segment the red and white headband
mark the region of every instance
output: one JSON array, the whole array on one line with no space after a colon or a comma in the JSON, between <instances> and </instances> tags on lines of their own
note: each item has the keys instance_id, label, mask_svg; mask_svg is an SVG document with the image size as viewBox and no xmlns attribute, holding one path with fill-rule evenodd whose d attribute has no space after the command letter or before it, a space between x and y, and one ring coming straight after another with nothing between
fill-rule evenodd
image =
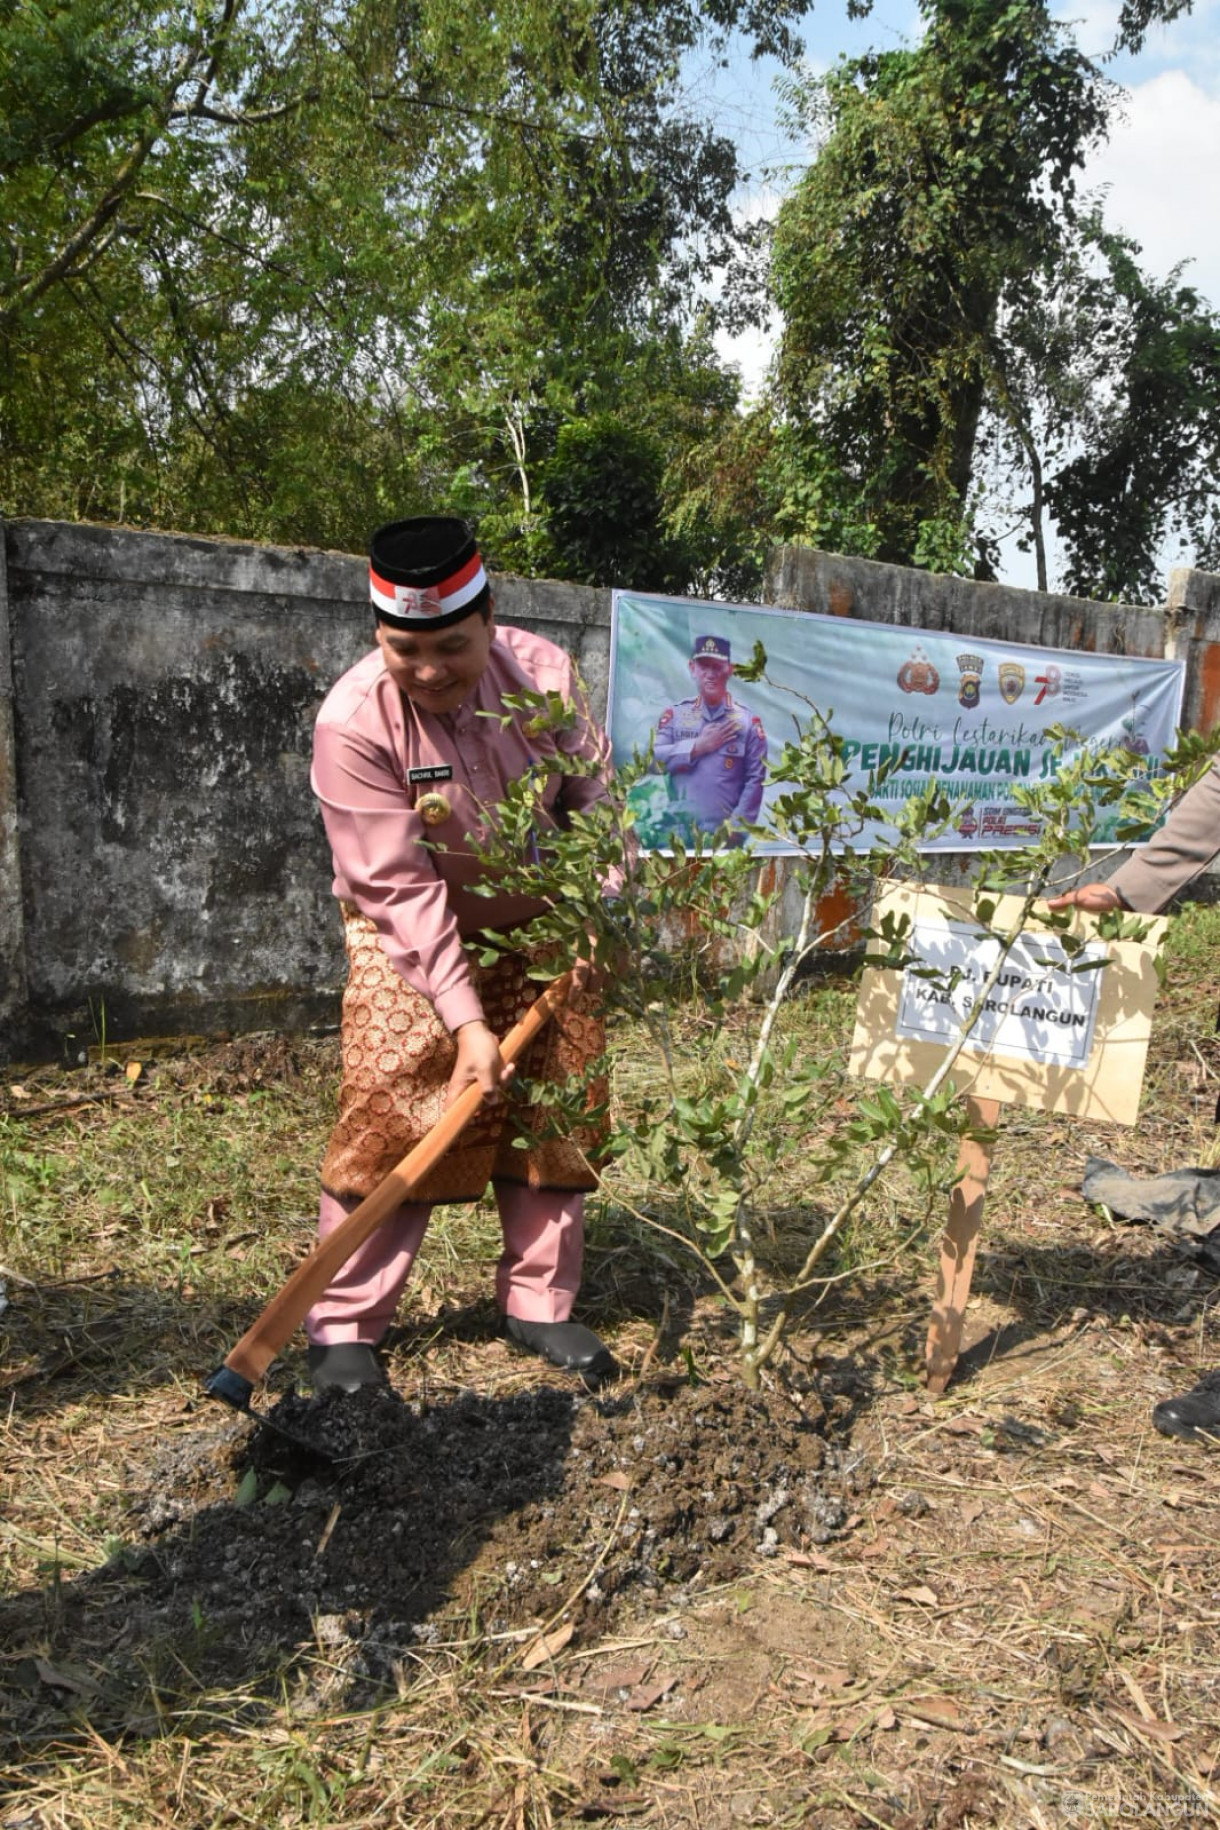
<instances>
[{"instance_id":1,"label":"red and white headband","mask_svg":"<svg viewBox=\"0 0 1220 1830\"><path fill-rule=\"evenodd\" d=\"M438 627L460 619L488 586L487 576L470 526L456 517L416 517L379 528L370 542L370 594L377 616L399 627Z\"/></svg>"}]
</instances>

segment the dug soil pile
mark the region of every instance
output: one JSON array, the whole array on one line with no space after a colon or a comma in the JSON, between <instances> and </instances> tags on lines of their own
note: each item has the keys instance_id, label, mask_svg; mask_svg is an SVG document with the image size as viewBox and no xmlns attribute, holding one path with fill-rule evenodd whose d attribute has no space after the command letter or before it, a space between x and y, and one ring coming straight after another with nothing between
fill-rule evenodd
<instances>
[{"instance_id":1,"label":"dug soil pile","mask_svg":"<svg viewBox=\"0 0 1220 1830\"><path fill-rule=\"evenodd\" d=\"M657 1609L734 1579L782 1551L824 1545L847 1526L872 1477L863 1458L826 1441L820 1412L808 1417L782 1396L673 1380L637 1385L625 1380L596 1394L547 1382L495 1398L466 1390L441 1403L407 1402L389 1388L308 1400L289 1394L274 1409L276 1419L322 1452L299 1453L276 1434L237 1420L217 1426L208 1412L138 1472L130 1541L108 1566L64 1589L46 1654L107 1671L113 1716L94 1695L89 1718L111 1715L111 1727L147 1710L150 1650L178 1644L193 1685L242 1667L254 1682L293 1646L317 1637L344 1665L350 1705L371 1701L409 1651L478 1621L491 1655L518 1631L566 1621L590 1636L601 1634L633 1601ZM23 1709L27 1734L54 1694L32 1661Z\"/></svg>"}]
</instances>

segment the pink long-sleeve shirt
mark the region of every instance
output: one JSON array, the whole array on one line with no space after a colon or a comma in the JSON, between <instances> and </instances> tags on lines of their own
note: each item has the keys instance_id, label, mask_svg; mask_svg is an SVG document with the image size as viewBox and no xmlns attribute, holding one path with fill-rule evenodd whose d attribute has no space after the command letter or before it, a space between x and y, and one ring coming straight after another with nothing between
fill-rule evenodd
<instances>
[{"instance_id":1,"label":"pink long-sleeve shirt","mask_svg":"<svg viewBox=\"0 0 1220 1830\"><path fill-rule=\"evenodd\" d=\"M558 747L607 767L608 740L586 710L569 733L528 735L529 712L514 711L504 727L504 694L551 690L583 708L568 654L539 635L497 623L487 668L466 700L453 713L433 714L410 702L388 673L378 647L341 677L322 703L315 726L312 781L332 849L335 893L373 920L389 959L410 985L430 1000L450 1032L484 1015L460 937L480 929L512 927L542 911L543 903L512 894L475 895L470 888L485 875L470 846L491 832L491 811L512 782ZM598 777L550 775L545 788L545 819L552 828L564 811L584 809L606 793ZM441 824L425 825L415 805L427 793L441 793L453 811Z\"/></svg>"}]
</instances>

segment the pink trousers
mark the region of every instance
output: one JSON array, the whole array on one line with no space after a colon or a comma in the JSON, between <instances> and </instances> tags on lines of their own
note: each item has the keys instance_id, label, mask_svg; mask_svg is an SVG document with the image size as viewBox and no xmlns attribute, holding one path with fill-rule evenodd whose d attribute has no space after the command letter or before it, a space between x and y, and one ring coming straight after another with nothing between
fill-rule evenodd
<instances>
[{"instance_id":1,"label":"pink trousers","mask_svg":"<svg viewBox=\"0 0 1220 1830\"><path fill-rule=\"evenodd\" d=\"M504 1244L496 1275L496 1296L503 1312L526 1321L560 1321L568 1319L579 1287L583 1254L583 1194L571 1190L532 1190L515 1182L494 1181ZM431 1215L430 1204L406 1202L353 1254L305 1320L309 1342L324 1346L353 1341L376 1345L389 1328ZM318 1238L325 1239L359 1203L356 1198L340 1199L323 1191L320 1204Z\"/></svg>"}]
</instances>

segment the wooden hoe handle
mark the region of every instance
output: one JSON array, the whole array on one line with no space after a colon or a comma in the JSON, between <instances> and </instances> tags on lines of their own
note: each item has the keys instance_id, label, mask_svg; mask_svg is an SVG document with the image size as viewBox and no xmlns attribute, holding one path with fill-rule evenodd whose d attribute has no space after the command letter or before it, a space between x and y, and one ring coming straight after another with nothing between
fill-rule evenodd
<instances>
[{"instance_id":1,"label":"wooden hoe handle","mask_svg":"<svg viewBox=\"0 0 1220 1830\"><path fill-rule=\"evenodd\" d=\"M433 1128L295 1270L223 1362L225 1367L251 1384L259 1380L350 1256L413 1192L454 1143L479 1108L482 1094L476 1083L466 1088ZM572 973L557 978L540 996L499 1045L504 1062L517 1061L571 991Z\"/></svg>"}]
</instances>

